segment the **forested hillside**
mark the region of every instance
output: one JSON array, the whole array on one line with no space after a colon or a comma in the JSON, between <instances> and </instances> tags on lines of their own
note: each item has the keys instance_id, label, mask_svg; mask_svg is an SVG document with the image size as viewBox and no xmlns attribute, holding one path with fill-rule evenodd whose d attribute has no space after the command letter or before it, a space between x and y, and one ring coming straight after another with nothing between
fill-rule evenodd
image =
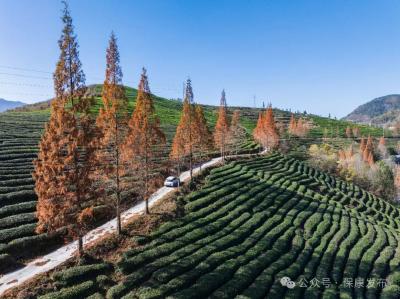
<instances>
[{"instance_id":1,"label":"forested hillside","mask_svg":"<svg viewBox=\"0 0 400 299\"><path fill-rule=\"evenodd\" d=\"M394 125L395 122L399 121L400 101L400 95L396 94L392 94L374 99L358 107L344 118L346 120L367 124L371 123L377 125Z\"/></svg>"},{"instance_id":2,"label":"forested hillside","mask_svg":"<svg viewBox=\"0 0 400 299\"><path fill-rule=\"evenodd\" d=\"M19 101L10 101L3 99L0 98L0 112L1 112L18 107L25 105L26 104Z\"/></svg>"}]
</instances>

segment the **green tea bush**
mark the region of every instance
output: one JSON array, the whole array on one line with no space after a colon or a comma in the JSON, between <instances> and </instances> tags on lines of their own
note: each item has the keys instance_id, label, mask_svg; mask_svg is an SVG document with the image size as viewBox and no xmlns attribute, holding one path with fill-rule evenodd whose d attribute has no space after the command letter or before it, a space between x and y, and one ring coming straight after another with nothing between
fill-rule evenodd
<instances>
[{"instance_id":1,"label":"green tea bush","mask_svg":"<svg viewBox=\"0 0 400 299\"><path fill-rule=\"evenodd\" d=\"M101 274L109 273L112 269L112 265L105 263L99 263L101 264L86 265L80 266L76 266L63 271L54 273L53 275L53 279L62 284L68 286L84 280L92 279Z\"/></svg>"},{"instance_id":2,"label":"green tea bush","mask_svg":"<svg viewBox=\"0 0 400 299\"><path fill-rule=\"evenodd\" d=\"M35 234L36 223L31 223L33 224L27 224L12 228L11 228L0 230L0 243L7 243L15 239L21 238L22 237L31 236Z\"/></svg>"},{"instance_id":3,"label":"green tea bush","mask_svg":"<svg viewBox=\"0 0 400 299\"><path fill-rule=\"evenodd\" d=\"M41 296L39 296L38 299L67 299L84 298L93 294L96 290L96 284L92 281L87 281L80 284L71 287L60 289L62 290L54 292Z\"/></svg>"}]
</instances>

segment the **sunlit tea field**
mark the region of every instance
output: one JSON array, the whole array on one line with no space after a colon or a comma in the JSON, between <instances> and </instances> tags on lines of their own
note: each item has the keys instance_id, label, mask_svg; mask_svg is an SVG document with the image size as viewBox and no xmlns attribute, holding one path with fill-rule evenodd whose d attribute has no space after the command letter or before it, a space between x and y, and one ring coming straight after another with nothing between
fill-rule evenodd
<instances>
[{"instance_id":1,"label":"sunlit tea field","mask_svg":"<svg viewBox=\"0 0 400 299\"><path fill-rule=\"evenodd\" d=\"M302 163L279 154L273 154L268 156L237 161L213 170L206 180L206 185L199 190L181 199L186 213L184 217L166 223L144 240L142 246L125 252L117 264L98 264L73 267L58 273L53 277L60 289L40 298L73 298L89 296L93 298L158 298L166 297L177 298L266 298L343 298L360 297L375 298L380 296L390 298L399 291L400 276L399 209L364 190L309 167Z\"/></svg>"}]
</instances>

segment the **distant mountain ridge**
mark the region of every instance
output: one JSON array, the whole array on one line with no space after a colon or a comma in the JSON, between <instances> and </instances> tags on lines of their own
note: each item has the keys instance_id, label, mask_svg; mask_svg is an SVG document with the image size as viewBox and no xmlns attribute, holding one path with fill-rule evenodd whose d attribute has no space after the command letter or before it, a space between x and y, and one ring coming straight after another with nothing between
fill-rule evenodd
<instances>
[{"instance_id":1,"label":"distant mountain ridge","mask_svg":"<svg viewBox=\"0 0 400 299\"><path fill-rule=\"evenodd\" d=\"M345 117L343 119L359 123L369 123L378 125L382 125L389 124L400 119L400 94L392 94L377 98L376 98L358 107L352 112Z\"/></svg>"},{"instance_id":2,"label":"distant mountain ridge","mask_svg":"<svg viewBox=\"0 0 400 299\"><path fill-rule=\"evenodd\" d=\"M12 109L26 105L25 103L18 101L10 101L0 98L0 112L3 112L9 109Z\"/></svg>"}]
</instances>

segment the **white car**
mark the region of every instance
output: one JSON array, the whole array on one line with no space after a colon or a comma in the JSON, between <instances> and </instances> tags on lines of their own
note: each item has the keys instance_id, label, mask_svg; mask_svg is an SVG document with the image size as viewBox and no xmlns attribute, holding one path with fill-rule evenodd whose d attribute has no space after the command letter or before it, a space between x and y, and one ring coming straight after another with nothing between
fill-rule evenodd
<instances>
[{"instance_id":1,"label":"white car","mask_svg":"<svg viewBox=\"0 0 400 299\"><path fill-rule=\"evenodd\" d=\"M180 184L180 179L176 177L172 176L168 176L170 177L167 177L164 183L164 186L169 187L178 187Z\"/></svg>"}]
</instances>

